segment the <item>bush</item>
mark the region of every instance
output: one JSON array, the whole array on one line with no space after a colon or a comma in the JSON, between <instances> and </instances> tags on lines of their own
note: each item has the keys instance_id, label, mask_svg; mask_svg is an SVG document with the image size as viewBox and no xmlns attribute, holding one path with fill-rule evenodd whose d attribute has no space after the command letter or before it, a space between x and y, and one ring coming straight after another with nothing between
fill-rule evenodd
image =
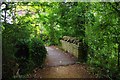
<instances>
[{"instance_id":1,"label":"bush","mask_svg":"<svg viewBox=\"0 0 120 80\"><path fill-rule=\"evenodd\" d=\"M41 66L43 63L46 55L45 54L47 53L43 44L40 40L37 40L37 38L35 38L31 40L30 41L31 36L30 36L31 34L34 35L34 29L31 30L32 27L27 27L26 25L22 24L19 25L17 24L1 23L3 24L2 27L2 56L3 60L2 65L3 68L2 75L3 73L2 77L9 80L10 79L14 77L12 76L15 76L17 71L19 70L19 74L22 75L24 75L32 71L36 66L37 64L37 66ZM37 57L33 54L38 52ZM37 60L36 58L37 58L39 59ZM39 60L40 60L42 61L37 61Z\"/></svg>"},{"instance_id":2,"label":"bush","mask_svg":"<svg viewBox=\"0 0 120 80\"><path fill-rule=\"evenodd\" d=\"M41 40L37 38L34 38L30 40L24 39L17 40L19 41L16 43L16 46L17 50L15 55L16 57L17 63L19 64L19 68L20 68L19 74L22 75L26 74L30 72L36 67L41 67L44 62L46 55L47 52Z\"/></svg>"},{"instance_id":3,"label":"bush","mask_svg":"<svg viewBox=\"0 0 120 80\"><path fill-rule=\"evenodd\" d=\"M29 40L25 39L19 39L16 43L15 45L16 49L16 53L15 54L16 60L19 65L19 70L20 68L19 74L22 75L20 74L25 74L29 72L29 71L33 69L31 68L27 68L30 66L28 65L32 63L30 62L29 49ZM33 65L30 67L34 67L34 65Z\"/></svg>"},{"instance_id":4,"label":"bush","mask_svg":"<svg viewBox=\"0 0 120 80\"><path fill-rule=\"evenodd\" d=\"M30 52L31 54L31 58L35 64L36 67L41 67L45 60L47 52L45 47L44 47L43 43L40 39L36 38L33 38L31 42L31 48Z\"/></svg>"},{"instance_id":5,"label":"bush","mask_svg":"<svg viewBox=\"0 0 120 80\"><path fill-rule=\"evenodd\" d=\"M21 39L17 41L16 46L17 50L15 56L18 58L23 58L28 59L29 57L29 40L25 39Z\"/></svg>"}]
</instances>

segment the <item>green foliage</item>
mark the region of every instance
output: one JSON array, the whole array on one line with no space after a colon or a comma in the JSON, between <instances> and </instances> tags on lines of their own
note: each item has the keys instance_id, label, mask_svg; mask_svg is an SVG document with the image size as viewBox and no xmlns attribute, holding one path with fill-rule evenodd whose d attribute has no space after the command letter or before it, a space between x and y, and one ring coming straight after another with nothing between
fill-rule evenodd
<instances>
[{"instance_id":1,"label":"green foliage","mask_svg":"<svg viewBox=\"0 0 120 80\"><path fill-rule=\"evenodd\" d=\"M29 48L30 56L28 62L23 64L34 65L36 65L36 63L40 65L44 60L46 53L46 51L41 40L43 40L45 44L50 45L58 45L60 44L60 40L63 36L67 36L76 37L82 41L83 45L83 52L87 52L88 56L85 60L87 60L87 63L91 65L99 75L101 77L115 78L119 79L120 74L119 69L120 71L120 64L119 66L120 61L119 58L120 58L118 54L120 53L120 22L120 12L119 7L120 7L119 3L101 3L89 3L71 2L51 3L31 2L23 3L17 3L15 8L17 8L18 12L21 10L26 11L26 14L25 14L21 16L17 14L12 17L16 17L16 19L14 20L14 24L3 24L3 48L3 58L5 59L3 63L12 60L16 59L14 55L14 54L19 50L15 48L15 46L18 42L20 46L21 44L21 48L26 46ZM36 59L38 58L36 57L44 57L42 58ZM26 70L29 69L28 65L26 69ZM13 13L11 8L11 14ZM19 43L20 40L25 40L20 42ZM27 6L27 5L31 5L32 6ZM33 37L38 37L36 38ZM40 64L38 63L41 62Z\"/></svg>"},{"instance_id":2,"label":"green foliage","mask_svg":"<svg viewBox=\"0 0 120 80\"><path fill-rule=\"evenodd\" d=\"M28 59L29 57L29 41L24 39L19 39L21 40L18 40L15 46L17 49L15 56L15 57L20 58Z\"/></svg>"},{"instance_id":3,"label":"green foliage","mask_svg":"<svg viewBox=\"0 0 120 80\"><path fill-rule=\"evenodd\" d=\"M15 68L16 67L16 63L14 53L15 55L16 50L14 46L14 41L15 43L16 39L14 36L15 36L14 32L15 28L15 25L8 24L4 24L3 22L3 26L1 27L3 27L2 36L2 60L3 58L2 62L3 60L2 64L3 70L2 75L3 73L3 78L12 78L13 74L14 76L15 74L16 73L18 68ZM13 70L15 69L15 73Z\"/></svg>"},{"instance_id":4,"label":"green foliage","mask_svg":"<svg viewBox=\"0 0 120 80\"><path fill-rule=\"evenodd\" d=\"M92 12L86 13L90 15L85 16L88 18L88 22L87 22L85 31L86 35L85 40L87 43L89 47L88 58L88 63L95 67L95 70L96 72L98 68L98 70L97 74L100 74L101 77L115 78L119 78L118 77L120 74L118 71L119 70L118 65L118 46L119 44L117 40L119 40L119 30L120 32L119 24L119 20L118 22L119 16L115 13L113 13L114 11L112 7L107 3L100 3L94 4L94 2L90 8L90 11ZM94 6L97 6L95 9ZM89 17L89 16L93 16L94 17ZM112 12L112 16L111 14ZM110 19L111 18L113 19Z\"/></svg>"},{"instance_id":5,"label":"green foliage","mask_svg":"<svg viewBox=\"0 0 120 80\"><path fill-rule=\"evenodd\" d=\"M89 64L96 69L95 71L100 74L100 77L106 77L111 78L119 76L120 73L117 71L119 71L118 62L119 54L118 56L119 51L118 47L120 43L119 44L120 34L120 30L119 25L120 27L119 21L120 17L118 7L120 6L116 3L74 3L66 3L62 2L64 3L52 3L48 4L53 6L50 7L46 7L51 11L48 16L45 16L45 18L46 19L42 20L47 22L44 24L48 32L48 36L49 34L50 38L54 38L54 40L51 40L52 42L57 41L63 36L72 36L77 37L80 39L82 39L83 45L89 46L85 49L86 47L84 46L83 47L84 51L82 52L87 51L88 53L88 64ZM55 29L58 28L58 30ZM52 7L52 11L51 9ZM56 5L58 6L55 6ZM117 75L114 75L115 74Z\"/></svg>"},{"instance_id":6,"label":"green foliage","mask_svg":"<svg viewBox=\"0 0 120 80\"><path fill-rule=\"evenodd\" d=\"M37 38L39 35L40 34L36 34L36 30L38 29L34 28L30 23L31 22L25 22L21 20L19 20L19 22L17 24L3 23L2 30L2 37L3 35L2 40L3 38L2 43L2 47L3 57L3 61L2 66L4 67L3 70L3 78L10 78L10 79L14 76L15 76L17 71L19 70L17 69L20 69L19 72L20 75L24 75L30 73L35 68L39 65L39 66L43 64L42 61L38 64L37 65L33 58L31 58L30 54L31 54L30 50L32 50L31 47L32 44L29 43L32 43L31 39L36 36ZM43 44L44 43L39 42L42 46L43 47L45 48ZM39 59L43 60L42 58ZM46 52L45 50L44 54ZM46 58L44 57L43 57L44 59ZM33 52L36 53L35 51ZM33 49L35 50L35 48ZM41 53L42 55L42 52Z\"/></svg>"},{"instance_id":7,"label":"green foliage","mask_svg":"<svg viewBox=\"0 0 120 80\"><path fill-rule=\"evenodd\" d=\"M36 67L40 67L44 62L46 57L47 52L45 47L44 46L42 42L39 38L33 38L31 41L31 48L30 52L31 60L33 60L33 62L34 62Z\"/></svg>"},{"instance_id":8,"label":"green foliage","mask_svg":"<svg viewBox=\"0 0 120 80\"><path fill-rule=\"evenodd\" d=\"M32 69L33 71L34 65L31 65L30 69L29 66L29 65L33 63L29 61L30 59L28 58L30 58L29 54L30 56L29 49L30 48L29 45L30 41L26 39L21 39L17 41L15 45L16 49L16 53L15 54L16 60L19 65L20 70L19 73L20 75L25 74L31 71Z\"/></svg>"}]
</instances>

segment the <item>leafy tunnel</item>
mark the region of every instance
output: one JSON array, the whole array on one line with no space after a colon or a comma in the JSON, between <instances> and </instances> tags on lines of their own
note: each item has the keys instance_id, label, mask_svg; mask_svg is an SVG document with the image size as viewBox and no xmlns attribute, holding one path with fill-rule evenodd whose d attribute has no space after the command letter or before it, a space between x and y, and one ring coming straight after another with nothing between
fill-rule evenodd
<instances>
[{"instance_id":1,"label":"leafy tunnel","mask_svg":"<svg viewBox=\"0 0 120 80\"><path fill-rule=\"evenodd\" d=\"M119 73L120 67L120 14L120 3L118 2L87 2L89 3L81 2L4 2L0 3L1 8L0 13L1 13L2 33L2 42L3 66L3 78L10 78L15 75L18 68L24 68L21 72L20 74L25 74L29 73L36 67L40 67L42 68L44 61L45 61L47 52L45 46L50 46L52 45L61 47L61 43L60 41L63 37L64 36L76 37L83 45L83 46L84 51L88 54L87 57L87 61L84 63L87 64L91 67L92 72L99 75L101 77L105 77L113 79L114 78L119 79L120 77L120 71ZM7 75L10 74L9 76Z\"/></svg>"}]
</instances>

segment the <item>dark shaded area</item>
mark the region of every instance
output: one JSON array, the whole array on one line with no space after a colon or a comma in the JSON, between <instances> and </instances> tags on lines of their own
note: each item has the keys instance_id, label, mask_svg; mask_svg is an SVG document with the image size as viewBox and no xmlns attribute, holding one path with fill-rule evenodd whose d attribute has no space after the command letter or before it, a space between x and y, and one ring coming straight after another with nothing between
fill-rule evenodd
<instances>
[{"instance_id":1,"label":"dark shaded area","mask_svg":"<svg viewBox=\"0 0 120 80\"><path fill-rule=\"evenodd\" d=\"M87 44L86 43L82 43L82 44L79 48L80 50L79 51L81 50L82 51L81 54L78 55L78 61L83 62L81 63L86 63L88 59L88 48L89 48ZM80 53L81 52L79 52L79 53Z\"/></svg>"},{"instance_id":2,"label":"dark shaded area","mask_svg":"<svg viewBox=\"0 0 120 80\"><path fill-rule=\"evenodd\" d=\"M28 43L24 43L26 42L24 40L17 42L16 46L17 50L17 52L15 53L15 57L18 58L22 58L22 57L26 59L28 59L28 58L30 54L29 55L29 50Z\"/></svg>"},{"instance_id":3,"label":"dark shaded area","mask_svg":"<svg viewBox=\"0 0 120 80\"><path fill-rule=\"evenodd\" d=\"M19 73L20 74L25 74L27 71L26 72L27 68L27 64L29 64L29 56L30 58L29 54L30 56L29 49L29 42L24 39L19 39L21 40L18 40L15 46L17 49L15 50L17 50L15 54L16 60L19 65L19 70L20 68Z\"/></svg>"}]
</instances>

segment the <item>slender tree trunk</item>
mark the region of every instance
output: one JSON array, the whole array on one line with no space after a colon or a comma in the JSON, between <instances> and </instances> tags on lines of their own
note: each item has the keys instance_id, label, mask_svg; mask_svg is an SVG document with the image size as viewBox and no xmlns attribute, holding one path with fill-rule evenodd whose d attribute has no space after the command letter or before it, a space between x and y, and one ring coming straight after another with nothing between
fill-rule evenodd
<instances>
[{"instance_id":1,"label":"slender tree trunk","mask_svg":"<svg viewBox=\"0 0 120 80\"><path fill-rule=\"evenodd\" d=\"M7 10L5 10L4 12L5 14L4 21L6 24L6 14Z\"/></svg>"}]
</instances>

